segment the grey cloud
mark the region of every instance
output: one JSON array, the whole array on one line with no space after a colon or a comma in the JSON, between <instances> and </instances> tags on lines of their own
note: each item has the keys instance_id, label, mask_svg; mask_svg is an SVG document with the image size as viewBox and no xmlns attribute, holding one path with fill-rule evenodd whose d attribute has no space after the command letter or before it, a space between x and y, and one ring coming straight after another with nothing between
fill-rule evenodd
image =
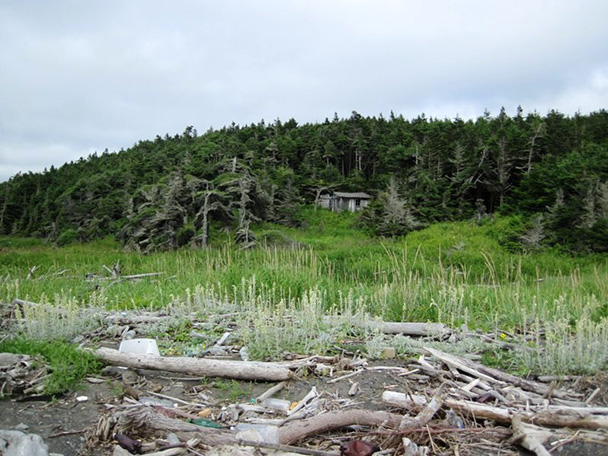
<instances>
[{"instance_id":1,"label":"grey cloud","mask_svg":"<svg viewBox=\"0 0 608 456\"><path fill-rule=\"evenodd\" d=\"M392 0L231 1L132 1L82 2L77 0L33 1L1 3L0 11L0 181L20 170L39 169L85 156L95 150L127 148L140 139L181 132L189 124L202 131L234 122L242 124L295 117L300 123L322 121L336 113L347 117L353 109L367 116L393 111L411 117L423 113L439 117L476 117L486 108L495 113L503 105L512 112L519 103L526 110L544 112L553 107L570 114L607 107L608 32L605 27L608 2L597 0L516 0L509 2L431 0L423 2Z\"/></svg>"}]
</instances>

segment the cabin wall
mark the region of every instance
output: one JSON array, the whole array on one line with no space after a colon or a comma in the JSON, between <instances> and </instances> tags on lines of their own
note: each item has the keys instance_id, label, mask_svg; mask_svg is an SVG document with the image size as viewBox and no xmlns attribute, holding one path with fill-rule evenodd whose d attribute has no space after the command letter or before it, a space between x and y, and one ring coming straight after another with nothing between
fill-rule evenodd
<instances>
[{"instance_id":1,"label":"cabin wall","mask_svg":"<svg viewBox=\"0 0 608 456\"><path fill-rule=\"evenodd\" d=\"M324 208L337 212L347 210L351 212L357 212L368 206L370 200L367 198L351 198L326 195L322 195L318 201L318 205Z\"/></svg>"}]
</instances>

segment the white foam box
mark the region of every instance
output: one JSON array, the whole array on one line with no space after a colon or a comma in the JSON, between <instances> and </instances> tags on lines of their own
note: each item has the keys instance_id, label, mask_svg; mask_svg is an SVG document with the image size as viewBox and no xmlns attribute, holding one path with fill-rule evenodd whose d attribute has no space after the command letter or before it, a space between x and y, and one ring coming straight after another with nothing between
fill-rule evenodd
<instances>
[{"instance_id":1,"label":"white foam box","mask_svg":"<svg viewBox=\"0 0 608 456\"><path fill-rule=\"evenodd\" d=\"M156 341L153 339L131 339L122 341L119 347L119 352L141 354L149 355L154 356L160 356L160 355Z\"/></svg>"}]
</instances>

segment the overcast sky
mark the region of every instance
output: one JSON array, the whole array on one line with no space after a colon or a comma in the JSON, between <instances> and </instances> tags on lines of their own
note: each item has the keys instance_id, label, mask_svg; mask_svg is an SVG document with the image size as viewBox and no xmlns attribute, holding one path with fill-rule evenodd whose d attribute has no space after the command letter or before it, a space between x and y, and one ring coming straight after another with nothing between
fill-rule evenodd
<instances>
[{"instance_id":1,"label":"overcast sky","mask_svg":"<svg viewBox=\"0 0 608 456\"><path fill-rule=\"evenodd\" d=\"M354 110L365 116L394 113L410 118L422 114L442 118L476 118L487 108L494 115L503 105L512 116L519 104L525 112L557 110L570 115L608 108L608 0L599 0L233 0L130 0L0 0L0 182L19 172L40 171L98 151L127 149L139 140L183 132L191 124L202 134L211 127L294 118L300 123L321 122L334 114L347 118Z\"/></svg>"}]
</instances>

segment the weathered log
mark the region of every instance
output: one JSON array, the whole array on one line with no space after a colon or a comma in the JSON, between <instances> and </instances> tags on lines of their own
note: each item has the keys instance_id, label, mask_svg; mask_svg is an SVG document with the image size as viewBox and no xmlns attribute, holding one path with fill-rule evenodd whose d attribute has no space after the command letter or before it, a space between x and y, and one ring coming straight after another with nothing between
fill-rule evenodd
<instances>
[{"instance_id":1,"label":"weathered log","mask_svg":"<svg viewBox=\"0 0 608 456\"><path fill-rule=\"evenodd\" d=\"M373 321L366 324L367 327L380 330L383 334L401 334L411 336L417 336L421 337L432 336L444 336L450 332L446 325L439 323L404 322L381 322Z\"/></svg>"},{"instance_id":2,"label":"weathered log","mask_svg":"<svg viewBox=\"0 0 608 456\"><path fill-rule=\"evenodd\" d=\"M267 449L275 450L279 452L284 455L291 453L297 453L306 455L317 456L336 456L334 452L330 452L306 448L302 448L294 446L268 443L252 441L243 440L239 440L239 444L248 447Z\"/></svg>"},{"instance_id":3,"label":"weathered log","mask_svg":"<svg viewBox=\"0 0 608 456\"><path fill-rule=\"evenodd\" d=\"M402 419L400 425L400 429L404 429L408 427L425 427L427 424L441 408L443 404L443 386L442 384L425 406L414 419L412 419L406 415Z\"/></svg>"},{"instance_id":4,"label":"weathered log","mask_svg":"<svg viewBox=\"0 0 608 456\"><path fill-rule=\"evenodd\" d=\"M535 424L541 426L578 428L591 429L608 429L608 416L600 415L582 415L562 414L547 412L538 412L536 413L528 412L522 415L522 420L526 422Z\"/></svg>"},{"instance_id":5,"label":"weathered log","mask_svg":"<svg viewBox=\"0 0 608 456\"><path fill-rule=\"evenodd\" d=\"M563 382L567 382L574 381L580 378L580 376L564 375L542 375L537 377L537 381L544 383L549 383L554 381Z\"/></svg>"},{"instance_id":6,"label":"weathered log","mask_svg":"<svg viewBox=\"0 0 608 456\"><path fill-rule=\"evenodd\" d=\"M450 333L449 327L441 323L406 322L395 322L369 321L355 319L349 323L362 328L368 328L378 330L385 334L400 334L419 337L434 336L443 336ZM324 320L330 321L334 320L338 321L340 317L324 317Z\"/></svg>"},{"instance_id":7,"label":"weathered log","mask_svg":"<svg viewBox=\"0 0 608 456\"><path fill-rule=\"evenodd\" d=\"M512 419L512 427L514 434L510 441L513 444L517 444L533 452L538 456L551 456L551 454L543 445L543 440L539 439L538 436L531 432L523 426L521 415L515 415Z\"/></svg>"},{"instance_id":8,"label":"weathered log","mask_svg":"<svg viewBox=\"0 0 608 456\"><path fill-rule=\"evenodd\" d=\"M348 409L346 410L332 411L301 420L288 422L288 423L279 428L281 444L290 444L308 436L352 425L375 426L383 426L394 429L398 428L402 420L402 416L397 414L381 411L373 411L362 409Z\"/></svg>"},{"instance_id":9,"label":"weathered log","mask_svg":"<svg viewBox=\"0 0 608 456\"><path fill-rule=\"evenodd\" d=\"M174 448L153 452L145 454L148 456L177 456L186 453L188 450L184 446L180 448ZM118 446L115 446L112 456L131 456L132 453Z\"/></svg>"},{"instance_id":10,"label":"weathered log","mask_svg":"<svg viewBox=\"0 0 608 456\"><path fill-rule=\"evenodd\" d=\"M284 381L275 385L259 396L256 400L256 402L261 403L265 400L272 397L275 394L281 390L286 386L287 386L287 382Z\"/></svg>"},{"instance_id":11,"label":"weathered log","mask_svg":"<svg viewBox=\"0 0 608 456\"><path fill-rule=\"evenodd\" d=\"M428 347L423 348L433 356L447 365L448 367L458 369L483 380L494 383L503 383L495 378L480 372L476 365L470 360L447 353Z\"/></svg>"},{"instance_id":12,"label":"weathered log","mask_svg":"<svg viewBox=\"0 0 608 456\"><path fill-rule=\"evenodd\" d=\"M498 369L492 368L479 363L475 363L479 370L481 372L491 376L499 380L507 383L535 393L541 395L547 394L549 387L547 385L522 378L505 372ZM556 397L562 399L571 399L576 396L581 396L574 393L570 393L559 389L555 389L551 392L552 397Z\"/></svg>"},{"instance_id":13,"label":"weathered log","mask_svg":"<svg viewBox=\"0 0 608 456\"><path fill-rule=\"evenodd\" d=\"M608 435L594 431L577 429L576 431L568 428L546 428L523 422L518 415L514 415L512 423L513 436L509 439L509 443L513 445L519 445L529 449L526 443L522 443L525 437L530 436L535 441L541 444L549 443L551 451L556 451L559 446L574 440L593 442L599 444L604 444L608 443Z\"/></svg>"},{"instance_id":14,"label":"weathered log","mask_svg":"<svg viewBox=\"0 0 608 456\"><path fill-rule=\"evenodd\" d=\"M123 325L128 325L151 324L166 321L169 317L162 315L128 315L124 316L119 314L115 314L104 317L110 323L119 323Z\"/></svg>"},{"instance_id":15,"label":"weathered log","mask_svg":"<svg viewBox=\"0 0 608 456\"><path fill-rule=\"evenodd\" d=\"M405 409L418 409L424 407L428 403L428 399L424 396L416 394L407 394L390 391L384 391L382 394L382 401L388 404Z\"/></svg>"},{"instance_id":16,"label":"weathered log","mask_svg":"<svg viewBox=\"0 0 608 456\"><path fill-rule=\"evenodd\" d=\"M114 275L111 277L93 277L87 280L91 281L110 280L118 281L131 280L136 280L141 278L152 277L158 276L164 274L164 272L155 272L151 273L144 273L125 276L120 276ZM112 272L107 267L108 271Z\"/></svg>"},{"instance_id":17,"label":"weathered log","mask_svg":"<svg viewBox=\"0 0 608 456\"><path fill-rule=\"evenodd\" d=\"M231 378L232 379L262 381L280 381L287 380L293 377L293 373L289 368L273 363L236 361L230 360L218 360L184 357L160 357L129 353L124 353L117 350L101 347L94 353L103 360L110 364L134 368L160 370L173 372L186 373L199 376Z\"/></svg>"}]
</instances>

